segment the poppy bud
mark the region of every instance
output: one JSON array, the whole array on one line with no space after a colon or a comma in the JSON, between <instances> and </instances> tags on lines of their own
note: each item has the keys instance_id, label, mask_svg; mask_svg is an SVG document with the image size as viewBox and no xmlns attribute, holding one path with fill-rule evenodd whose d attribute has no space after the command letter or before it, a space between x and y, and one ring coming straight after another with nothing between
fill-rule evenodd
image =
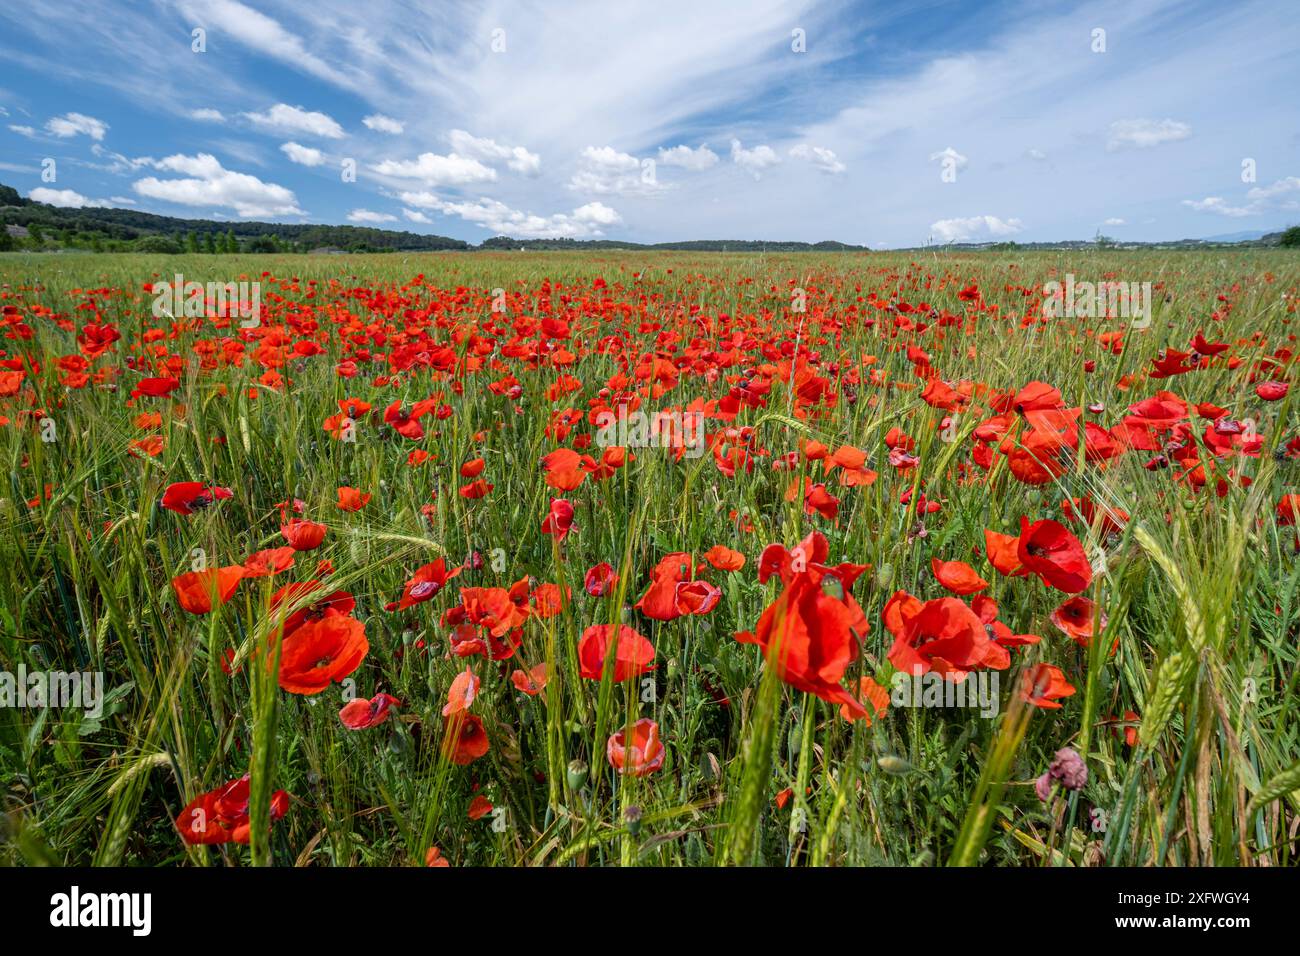
<instances>
[{"instance_id":1,"label":"poppy bud","mask_svg":"<svg viewBox=\"0 0 1300 956\"><path fill-rule=\"evenodd\" d=\"M639 834L642 815L642 811L640 807L636 806L629 806L624 812L624 818L626 822L628 831L634 838Z\"/></svg>"},{"instance_id":2,"label":"poppy bud","mask_svg":"<svg viewBox=\"0 0 1300 956\"><path fill-rule=\"evenodd\" d=\"M566 777L569 788L574 791L581 790L587 780L589 768L587 764L579 758L576 758L568 764Z\"/></svg>"},{"instance_id":3,"label":"poppy bud","mask_svg":"<svg viewBox=\"0 0 1300 956\"><path fill-rule=\"evenodd\" d=\"M890 754L878 758L877 763L880 768L889 774L901 776L909 773L915 768L905 759L896 755Z\"/></svg>"}]
</instances>

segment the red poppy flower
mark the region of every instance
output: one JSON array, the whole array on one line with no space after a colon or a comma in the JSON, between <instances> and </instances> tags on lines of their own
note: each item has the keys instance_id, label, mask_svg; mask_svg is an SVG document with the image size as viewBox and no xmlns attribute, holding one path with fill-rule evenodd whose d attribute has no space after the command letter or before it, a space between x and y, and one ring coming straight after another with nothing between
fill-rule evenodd
<instances>
[{"instance_id":1,"label":"red poppy flower","mask_svg":"<svg viewBox=\"0 0 1300 956\"><path fill-rule=\"evenodd\" d=\"M883 611L884 623L895 639L888 656L891 663L906 674L922 674L934 671L958 681L971 671L985 669L1005 670L1011 663L1006 648L991 640L983 622L969 606L955 598L940 598L923 603L905 591L899 591L887 602Z\"/></svg>"},{"instance_id":2,"label":"red poppy flower","mask_svg":"<svg viewBox=\"0 0 1300 956\"><path fill-rule=\"evenodd\" d=\"M573 504L564 499L552 498L548 513L544 519L541 527L542 533L553 536L558 543L562 543L573 527L574 509Z\"/></svg>"},{"instance_id":3,"label":"red poppy flower","mask_svg":"<svg viewBox=\"0 0 1300 956\"><path fill-rule=\"evenodd\" d=\"M254 553L246 560L243 566L245 577L253 578L268 577L293 567L295 551L292 547L282 547L262 550Z\"/></svg>"},{"instance_id":4,"label":"red poppy flower","mask_svg":"<svg viewBox=\"0 0 1300 956\"><path fill-rule=\"evenodd\" d=\"M526 672L520 669L514 670L511 675L511 680L514 686L521 692L530 696L538 694L546 685L548 678L546 662L542 662Z\"/></svg>"},{"instance_id":5,"label":"red poppy flower","mask_svg":"<svg viewBox=\"0 0 1300 956\"><path fill-rule=\"evenodd\" d=\"M317 596L324 588L318 580L289 583L274 592L269 603L270 611L275 612L283 605L294 605L307 596L313 596L312 602L285 617L281 629L282 634L289 635L307 621L322 618L329 614L349 614L355 609L356 601L351 593L340 590Z\"/></svg>"},{"instance_id":6,"label":"red poppy flower","mask_svg":"<svg viewBox=\"0 0 1300 956\"><path fill-rule=\"evenodd\" d=\"M400 700L385 693L380 693L368 700L359 698L349 701L339 712L340 719L344 726L353 730L367 729L378 725L387 720L393 708L400 705Z\"/></svg>"},{"instance_id":7,"label":"red poppy flower","mask_svg":"<svg viewBox=\"0 0 1300 956\"><path fill-rule=\"evenodd\" d=\"M490 749L490 743L481 718L476 715L463 712L444 719L445 732L441 752L452 762L458 765L466 765L487 754Z\"/></svg>"},{"instance_id":8,"label":"red poppy flower","mask_svg":"<svg viewBox=\"0 0 1300 956\"><path fill-rule=\"evenodd\" d=\"M167 509L183 515L189 515L206 508L216 500L227 499L233 496L232 489L215 486L206 486L199 482L181 482L171 484L167 487L161 500L161 506Z\"/></svg>"},{"instance_id":9,"label":"red poppy flower","mask_svg":"<svg viewBox=\"0 0 1300 956\"><path fill-rule=\"evenodd\" d=\"M368 652L369 646L362 623L351 616L340 614L327 614L321 618L307 621L291 633L282 638L278 679L281 688L291 693L310 695L324 691L332 681L340 681L355 671ZM272 657L268 662L268 669L273 663Z\"/></svg>"},{"instance_id":10,"label":"red poppy flower","mask_svg":"<svg viewBox=\"0 0 1300 956\"><path fill-rule=\"evenodd\" d=\"M468 479L475 479L484 470L486 463L483 458L476 458L463 463L460 467L459 472L462 477Z\"/></svg>"},{"instance_id":11,"label":"red poppy flower","mask_svg":"<svg viewBox=\"0 0 1300 956\"><path fill-rule=\"evenodd\" d=\"M944 588L957 595L968 595L987 588L989 583L979 576L970 565L960 561L943 562L935 557L932 561L932 571L939 582Z\"/></svg>"},{"instance_id":12,"label":"red poppy flower","mask_svg":"<svg viewBox=\"0 0 1300 956\"><path fill-rule=\"evenodd\" d=\"M578 650L581 677L596 680L601 680L612 641L616 645L613 652L614 680L619 682L654 670L655 649L651 642L628 625L620 625L615 639L613 625L604 624L588 627L580 638Z\"/></svg>"},{"instance_id":13,"label":"red poppy flower","mask_svg":"<svg viewBox=\"0 0 1300 956\"><path fill-rule=\"evenodd\" d=\"M207 614L216 606L223 605L232 597L245 573L241 566L227 566L216 569L188 572L173 579L172 583L178 602L185 611L192 614Z\"/></svg>"},{"instance_id":14,"label":"red poppy flower","mask_svg":"<svg viewBox=\"0 0 1300 956\"><path fill-rule=\"evenodd\" d=\"M1031 524L1027 518L1022 517L1017 553L1020 562L1028 572L1038 575L1043 583L1067 593L1078 593L1086 589L1092 581L1092 567L1079 540L1061 524L1051 519L1043 519Z\"/></svg>"},{"instance_id":15,"label":"red poppy flower","mask_svg":"<svg viewBox=\"0 0 1300 956\"><path fill-rule=\"evenodd\" d=\"M246 775L198 796L183 809L173 823L186 843L211 845L231 842L247 845L250 834L249 809L250 775ZM270 804L270 817L273 822L283 817L288 810L289 796L283 789L272 793Z\"/></svg>"},{"instance_id":16,"label":"red poppy flower","mask_svg":"<svg viewBox=\"0 0 1300 956\"><path fill-rule=\"evenodd\" d=\"M607 757L610 763L619 773L638 777L645 776L660 769L664 762L665 750L659 739L658 725L652 720L644 718L632 725L630 738L624 729L611 735L607 743Z\"/></svg>"},{"instance_id":17,"label":"red poppy flower","mask_svg":"<svg viewBox=\"0 0 1300 956\"><path fill-rule=\"evenodd\" d=\"M321 544L327 530L327 525L298 518L294 518L281 525L281 533L291 547L297 551L312 551Z\"/></svg>"},{"instance_id":18,"label":"red poppy flower","mask_svg":"<svg viewBox=\"0 0 1300 956\"><path fill-rule=\"evenodd\" d=\"M459 673L453 681L448 690L448 700L442 709L442 715L446 717L465 711L471 706L477 694L480 683L480 679L467 667L464 671Z\"/></svg>"},{"instance_id":19,"label":"red poppy flower","mask_svg":"<svg viewBox=\"0 0 1300 956\"><path fill-rule=\"evenodd\" d=\"M364 507L372 498L371 494L361 492L355 488L344 486L337 489L338 496L337 507L341 510L347 512L355 512Z\"/></svg>"},{"instance_id":20,"label":"red poppy flower","mask_svg":"<svg viewBox=\"0 0 1300 956\"><path fill-rule=\"evenodd\" d=\"M468 484L459 489L459 495L468 500L473 500L480 499L484 497L493 490L494 486L483 479L479 479Z\"/></svg>"},{"instance_id":21,"label":"red poppy flower","mask_svg":"<svg viewBox=\"0 0 1300 956\"><path fill-rule=\"evenodd\" d=\"M1090 599L1080 595L1071 598L1062 604L1051 613L1050 619L1060 630L1081 646L1085 648L1089 647L1094 634L1094 620L1098 613L1095 603ZM1107 623L1106 615L1101 612L1095 626L1103 630Z\"/></svg>"},{"instance_id":22,"label":"red poppy flower","mask_svg":"<svg viewBox=\"0 0 1300 956\"><path fill-rule=\"evenodd\" d=\"M740 552L722 545L714 545L704 555L705 560L716 569L729 572L741 570L745 564L745 556Z\"/></svg>"},{"instance_id":23,"label":"red poppy flower","mask_svg":"<svg viewBox=\"0 0 1300 956\"><path fill-rule=\"evenodd\" d=\"M857 697L862 707L862 713L858 714L846 704L841 706L840 713L844 720L864 719L868 726L887 709L890 701L890 692L871 677L863 676L859 681Z\"/></svg>"},{"instance_id":24,"label":"red poppy flower","mask_svg":"<svg viewBox=\"0 0 1300 956\"><path fill-rule=\"evenodd\" d=\"M1267 381L1256 386L1255 391L1257 395L1261 400L1268 401L1276 401L1280 400L1286 396L1289 390L1289 384L1278 381Z\"/></svg>"},{"instance_id":25,"label":"red poppy flower","mask_svg":"<svg viewBox=\"0 0 1300 956\"><path fill-rule=\"evenodd\" d=\"M459 564L448 568L445 559L437 558L432 562L421 566L404 586L402 597L395 605L389 605L387 610L402 610L431 599L444 587L449 580L457 576L463 569Z\"/></svg>"},{"instance_id":26,"label":"red poppy flower","mask_svg":"<svg viewBox=\"0 0 1300 956\"><path fill-rule=\"evenodd\" d=\"M467 814L469 819L474 821L478 820L492 812L493 808L493 804L485 797L481 795L475 795L472 799L469 806Z\"/></svg>"},{"instance_id":27,"label":"red poppy flower","mask_svg":"<svg viewBox=\"0 0 1300 956\"><path fill-rule=\"evenodd\" d=\"M600 597L611 592L616 585L619 577L617 573L609 563L601 563L590 568L585 575L584 588L587 593L595 597Z\"/></svg>"},{"instance_id":28,"label":"red poppy flower","mask_svg":"<svg viewBox=\"0 0 1300 956\"><path fill-rule=\"evenodd\" d=\"M1020 692L1021 698L1031 705L1046 709L1060 709L1061 705L1055 701L1074 695L1076 689L1067 682L1062 671L1053 665L1041 663L1022 673Z\"/></svg>"}]
</instances>

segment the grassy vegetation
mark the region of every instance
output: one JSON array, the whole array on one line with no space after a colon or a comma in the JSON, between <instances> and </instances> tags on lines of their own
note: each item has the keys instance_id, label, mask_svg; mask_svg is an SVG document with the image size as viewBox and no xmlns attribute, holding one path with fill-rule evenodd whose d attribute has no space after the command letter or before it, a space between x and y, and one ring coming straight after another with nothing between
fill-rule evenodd
<instances>
[{"instance_id":1,"label":"grassy vegetation","mask_svg":"<svg viewBox=\"0 0 1300 956\"><path fill-rule=\"evenodd\" d=\"M1260 380L1291 380L1300 261L1292 252L751 255L508 253L360 256L0 255L7 380L0 371L0 456L10 472L0 500L0 665L103 672L108 701L97 721L72 708L0 708L1 859L14 863L189 865L424 865L431 846L454 865L1295 865L1300 817L1300 583L1296 533L1277 506L1300 486L1295 389L1276 402L1256 396ZM829 561L870 565L851 589L870 626L843 684L868 676L890 688L893 638L881 615L894 592L943 598L930 560L966 561L983 577L1010 631L1042 639L1010 650L994 719L968 709L889 707L870 721L843 719L839 705L783 681L756 645L736 641L783 592L780 578L758 581L759 554L772 542L793 548L814 529L829 540ZM995 441L990 468L971 460L993 393L1010 395L1038 380L1107 429L1162 389L1252 423L1263 447L1214 456L1202 434L1214 422L1190 412L1195 449L1214 469L1202 487L1138 449L1098 462L1071 448L1046 484L1020 481ZM595 430L585 415L621 372L650 409L721 399L736 385L771 379L765 404L707 424L721 451L749 450L753 471L647 446L611 475L564 492L545 484L542 456ZM282 691L264 664L291 604L268 610L274 590L311 579L326 559L328 589L351 592L370 650L350 680L311 695ZM985 529L1016 536L1022 517L1065 521L1095 565L1087 591L1106 627L1084 648L1049 620L1066 595L1032 577L1004 577L985 558ZM572 589L558 615L530 614L510 660L450 656L448 612L465 587L508 587L524 578ZM206 615L182 611L172 585L201 552L208 565L239 566L255 551L283 546L280 503L297 499L327 534L280 575L244 578L231 600ZM710 612L658 622L634 608L664 555L688 551L696 564L716 544L746 555L740 571L703 570L722 598ZM154 318L145 284L178 274L196 282L261 281L261 321ZM1153 321L1039 317L1042 285L1064 278L1153 282ZM251 845L186 843L173 822L196 797L250 772ZM577 642L590 625L627 622L655 646L650 681L581 678ZM447 759L444 741L463 718L441 716L452 682L468 666L482 683L468 712L482 720L491 749L465 766ZM667 751L661 768L640 778L616 773L606 756L608 737L652 718ZM862 449L875 481L849 488L799 450L810 440ZM423 604L387 612L417 568L439 558L458 566L476 552L482 557ZM1023 701L1019 676L1039 662L1055 665L1076 691L1050 710ZM1200 334L1229 348L1193 371L1152 379L1153 360ZM922 349L942 380L987 385L953 415L923 400L925 366L909 348ZM1034 782L1066 746L1085 757L1087 784L1040 800ZM350 731L338 715L352 686L362 699L384 691L401 702L383 724ZM188 516L159 506L171 482L227 486L234 494ZM86 324L115 326L121 337L69 384ZM435 398L417 441L384 425L385 407ZM785 496L792 479L823 481L839 505L834 519ZM323 425L349 397L370 403L351 441L335 440ZM789 382L791 361L825 379L835 402L805 403ZM573 531L561 542L542 530L552 497L574 504ZM584 590L586 570L605 561L620 573L603 598ZM479 457L490 492L464 498L461 465ZM510 675L546 663L543 693L521 694ZM1099 506L1093 521L1067 522L1060 503L1087 497ZM674 369L653 388L636 374L655 351ZM144 377L176 377L171 395L130 397ZM910 436L914 468L891 461L890 430ZM373 495L358 511L337 508L340 486ZM584 413L567 435L550 426L563 408ZM518 400L487 387L510 376L523 388ZM569 338L545 337L542 317L567 323ZM274 792L284 789L289 806L273 825ZM1124 330L1120 351L1098 336Z\"/></svg>"}]
</instances>

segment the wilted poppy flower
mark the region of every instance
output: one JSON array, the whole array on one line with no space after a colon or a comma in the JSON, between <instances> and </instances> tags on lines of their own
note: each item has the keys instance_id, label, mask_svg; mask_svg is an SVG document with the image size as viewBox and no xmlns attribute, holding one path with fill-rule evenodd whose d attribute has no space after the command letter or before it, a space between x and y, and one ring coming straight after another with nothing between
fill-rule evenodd
<instances>
[{"instance_id":1,"label":"wilted poppy flower","mask_svg":"<svg viewBox=\"0 0 1300 956\"><path fill-rule=\"evenodd\" d=\"M206 508L216 500L227 499L233 496L232 489L215 486L206 486L199 482L181 482L170 484L166 489L161 500L161 506L167 509L183 515L189 515Z\"/></svg>"},{"instance_id":2,"label":"wilted poppy flower","mask_svg":"<svg viewBox=\"0 0 1300 956\"><path fill-rule=\"evenodd\" d=\"M178 602L185 611L192 614L205 614L228 601L233 595L245 573L242 566L227 566L222 568L188 572L173 579L172 583Z\"/></svg>"},{"instance_id":3,"label":"wilted poppy flower","mask_svg":"<svg viewBox=\"0 0 1300 956\"><path fill-rule=\"evenodd\" d=\"M187 805L176 818L175 826L186 843L210 845L231 842L247 845L250 835L249 805L250 775L246 775L198 796ZM283 817L288 810L289 796L283 789L272 793L270 804L270 817L273 822Z\"/></svg>"},{"instance_id":4,"label":"wilted poppy flower","mask_svg":"<svg viewBox=\"0 0 1300 956\"><path fill-rule=\"evenodd\" d=\"M487 754L490 749L490 743L481 718L466 711L444 719L445 733L442 746L442 753L452 762L458 765L466 765Z\"/></svg>"},{"instance_id":5,"label":"wilted poppy flower","mask_svg":"<svg viewBox=\"0 0 1300 956\"><path fill-rule=\"evenodd\" d=\"M1076 689L1067 682L1062 671L1054 665L1041 663L1022 673L1020 692L1021 698L1031 705L1046 709L1060 709L1062 705L1055 701L1075 694Z\"/></svg>"},{"instance_id":6,"label":"wilted poppy flower","mask_svg":"<svg viewBox=\"0 0 1300 956\"><path fill-rule=\"evenodd\" d=\"M341 511L352 512L360 510L371 500L372 494L364 493L355 488L345 486L337 488L338 496L337 506Z\"/></svg>"},{"instance_id":7,"label":"wilted poppy flower","mask_svg":"<svg viewBox=\"0 0 1300 956\"><path fill-rule=\"evenodd\" d=\"M327 530L327 526L321 523L314 522L303 519L294 518L281 525L281 533L291 547L297 551L308 551L313 550L321 544Z\"/></svg>"},{"instance_id":8,"label":"wilted poppy flower","mask_svg":"<svg viewBox=\"0 0 1300 956\"><path fill-rule=\"evenodd\" d=\"M390 715L392 708L401 704L397 698L385 693L378 693L369 700L359 698L349 701L339 712L340 719L344 726L353 730L368 729L384 722Z\"/></svg>"},{"instance_id":9,"label":"wilted poppy flower","mask_svg":"<svg viewBox=\"0 0 1300 956\"><path fill-rule=\"evenodd\" d=\"M327 614L321 618L307 621L291 633L282 638L278 679L281 688L291 693L310 695L324 691L332 681L340 681L355 671L370 649L363 624L350 616L341 614ZM273 657L268 660L268 668L273 665Z\"/></svg>"},{"instance_id":10,"label":"wilted poppy flower","mask_svg":"<svg viewBox=\"0 0 1300 956\"><path fill-rule=\"evenodd\" d=\"M638 777L645 776L661 768L665 757L665 750L659 739L658 725L652 720L644 718L632 725L630 738L624 729L611 735L607 743L607 756L610 763L620 774L628 774Z\"/></svg>"},{"instance_id":11,"label":"wilted poppy flower","mask_svg":"<svg viewBox=\"0 0 1300 956\"><path fill-rule=\"evenodd\" d=\"M584 588L587 593L595 597L599 597L611 592L616 585L619 577L617 573L609 563L601 563L590 568L587 572L584 579Z\"/></svg>"},{"instance_id":12,"label":"wilted poppy flower","mask_svg":"<svg viewBox=\"0 0 1300 956\"><path fill-rule=\"evenodd\" d=\"M1022 517L1017 553L1021 565L1030 573L1035 574L1046 584L1064 592L1074 594L1085 590L1092 581L1092 567L1079 540L1061 524L1051 519L1044 519L1031 524L1027 518Z\"/></svg>"},{"instance_id":13,"label":"wilted poppy flower","mask_svg":"<svg viewBox=\"0 0 1300 956\"><path fill-rule=\"evenodd\" d=\"M603 624L587 627L579 641L578 650L581 677L596 680L601 680L611 644L616 644L613 652L614 680L619 682L654 670L655 649L651 642L628 625L619 625L616 638L614 634L614 625Z\"/></svg>"}]
</instances>

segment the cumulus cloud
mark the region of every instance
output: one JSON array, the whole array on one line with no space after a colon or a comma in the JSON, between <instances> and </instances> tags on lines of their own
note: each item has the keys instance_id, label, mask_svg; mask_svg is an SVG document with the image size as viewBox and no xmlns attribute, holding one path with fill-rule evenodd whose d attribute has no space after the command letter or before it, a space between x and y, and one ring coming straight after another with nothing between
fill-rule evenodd
<instances>
[{"instance_id":1,"label":"cumulus cloud","mask_svg":"<svg viewBox=\"0 0 1300 956\"><path fill-rule=\"evenodd\" d=\"M348 213L346 217L350 222L368 224L375 224L396 221L396 216L390 214L372 211L363 208L355 209Z\"/></svg>"},{"instance_id":2,"label":"cumulus cloud","mask_svg":"<svg viewBox=\"0 0 1300 956\"><path fill-rule=\"evenodd\" d=\"M763 171L769 167L778 164L780 160L775 151L766 145L760 145L751 149L744 149L739 139L732 139L730 144L731 156L733 163L750 172L756 180L760 179Z\"/></svg>"},{"instance_id":3,"label":"cumulus cloud","mask_svg":"<svg viewBox=\"0 0 1300 956\"><path fill-rule=\"evenodd\" d=\"M407 205L431 209L460 218L492 232L516 238L587 238L602 236L604 228L622 222L621 216L613 209L599 202L586 203L571 212L541 216L509 207L497 200L486 198L470 200L443 200L428 192L403 192L400 197Z\"/></svg>"},{"instance_id":4,"label":"cumulus cloud","mask_svg":"<svg viewBox=\"0 0 1300 956\"><path fill-rule=\"evenodd\" d=\"M641 197L658 195L670 187L657 181L653 160L643 160L608 146L600 147L588 146L582 150L579 159L579 167L571 178L568 188L575 191L598 195L614 195L628 197Z\"/></svg>"},{"instance_id":5,"label":"cumulus cloud","mask_svg":"<svg viewBox=\"0 0 1300 956\"><path fill-rule=\"evenodd\" d=\"M442 155L427 152L421 154L413 161L385 160L370 167L376 173L401 179L416 180L428 186L463 185L475 183L497 181L496 171L473 158L456 154Z\"/></svg>"},{"instance_id":6,"label":"cumulus cloud","mask_svg":"<svg viewBox=\"0 0 1300 956\"><path fill-rule=\"evenodd\" d=\"M323 112L309 111L301 107L280 103L260 113L247 112L242 115L257 126L280 133L301 133L323 138L336 139L343 138L344 132L341 126L332 118Z\"/></svg>"},{"instance_id":7,"label":"cumulus cloud","mask_svg":"<svg viewBox=\"0 0 1300 956\"><path fill-rule=\"evenodd\" d=\"M453 153L459 155L488 162L505 161L508 168L513 171L528 176L537 176L541 170L541 160L539 155L531 152L522 146L510 146L501 144L490 138L477 137L463 130L453 129L449 135Z\"/></svg>"},{"instance_id":8,"label":"cumulus cloud","mask_svg":"<svg viewBox=\"0 0 1300 956\"><path fill-rule=\"evenodd\" d=\"M803 144L798 144L790 149L788 155L793 158L809 162L822 172L837 174L844 172L847 167L837 157L834 151L827 148Z\"/></svg>"},{"instance_id":9,"label":"cumulus cloud","mask_svg":"<svg viewBox=\"0 0 1300 956\"><path fill-rule=\"evenodd\" d=\"M110 205L107 201L90 199L70 189L52 189L40 187L31 190L28 197L34 201L44 203L54 206L64 208L103 207Z\"/></svg>"},{"instance_id":10,"label":"cumulus cloud","mask_svg":"<svg viewBox=\"0 0 1300 956\"><path fill-rule=\"evenodd\" d=\"M1245 203L1236 204L1220 196L1213 196L1198 200L1183 200L1181 204L1196 211L1212 213L1231 218L1241 218L1276 211L1290 211L1300 209L1300 177L1290 176L1276 181L1268 186L1257 186L1247 191Z\"/></svg>"},{"instance_id":11,"label":"cumulus cloud","mask_svg":"<svg viewBox=\"0 0 1300 956\"><path fill-rule=\"evenodd\" d=\"M1106 149L1111 152L1129 148L1149 148L1166 143L1187 139L1191 134L1191 128L1188 124L1170 119L1157 120L1149 119L1129 119L1112 122L1109 128Z\"/></svg>"},{"instance_id":12,"label":"cumulus cloud","mask_svg":"<svg viewBox=\"0 0 1300 956\"><path fill-rule=\"evenodd\" d=\"M181 174L183 178L165 179L146 177L135 182L132 189L140 195L168 202L193 206L210 206L233 209L241 218L304 215L292 191L277 184L265 182L254 176L225 169L213 155L201 153L193 156L177 154L152 163L156 170Z\"/></svg>"},{"instance_id":13,"label":"cumulus cloud","mask_svg":"<svg viewBox=\"0 0 1300 956\"><path fill-rule=\"evenodd\" d=\"M70 112L62 116L49 119L45 124L46 131L55 136L62 138L67 138L79 135L85 135L96 141L102 140L109 127L106 123L93 117L74 112Z\"/></svg>"},{"instance_id":14,"label":"cumulus cloud","mask_svg":"<svg viewBox=\"0 0 1300 956\"><path fill-rule=\"evenodd\" d=\"M1020 219L1014 218L1004 220L991 214L964 218L955 218L936 221L930 225L931 234L941 242L960 242L1009 236L1020 232L1023 227Z\"/></svg>"},{"instance_id":15,"label":"cumulus cloud","mask_svg":"<svg viewBox=\"0 0 1300 956\"><path fill-rule=\"evenodd\" d=\"M319 149L303 146L295 142L290 141L282 144L280 148L291 161L298 164L310 167L322 165L325 161L325 156Z\"/></svg>"},{"instance_id":16,"label":"cumulus cloud","mask_svg":"<svg viewBox=\"0 0 1300 956\"><path fill-rule=\"evenodd\" d=\"M375 131L397 135L403 133L405 123L382 114L373 114L363 118L362 122L368 128Z\"/></svg>"},{"instance_id":17,"label":"cumulus cloud","mask_svg":"<svg viewBox=\"0 0 1300 956\"><path fill-rule=\"evenodd\" d=\"M402 208L403 217L409 221L424 224L431 224L432 220L427 215L420 211L407 208Z\"/></svg>"},{"instance_id":18,"label":"cumulus cloud","mask_svg":"<svg viewBox=\"0 0 1300 956\"><path fill-rule=\"evenodd\" d=\"M694 171L700 171L710 168L718 163L719 157L706 145L702 145L694 149L685 145L679 145L668 149L660 148L658 152L658 161L661 165L679 167Z\"/></svg>"}]
</instances>

